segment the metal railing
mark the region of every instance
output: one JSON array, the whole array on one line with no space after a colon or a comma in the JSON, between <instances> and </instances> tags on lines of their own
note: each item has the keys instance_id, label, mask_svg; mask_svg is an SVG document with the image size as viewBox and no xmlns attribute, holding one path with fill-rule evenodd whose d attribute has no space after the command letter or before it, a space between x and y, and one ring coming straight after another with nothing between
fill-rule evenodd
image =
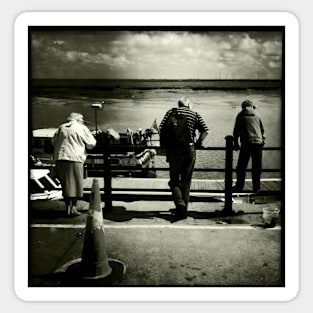
<instances>
[{"instance_id":1,"label":"metal railing","mask_svg":"<svg viewBox=\"0 0 313 313\"><path fill-rule=\"evenodd\" d=\"M121 169L125 173L135 173L149 171L153 170L154 172L169 171L169 167L144 167L139 165L137 166L116 166L116 164L112 164L112 157L116 155L116 153L124 154L128 151L132 150L137 152L146 149L153 149L157 151L157 155L165 156L165 150L159 146L155 146L152 144L142 146L138 146L131 144L112 144L109 136L104 136L104 139L100 146L97 153L90 153L88 157L92 159L98 159L99 163L85 165L88 171L96 173L98 177L102 177L104 180L104 194L105 210L112 210L112 201L117 197L111 192L116 190L112 188L112 178L117 175ZM203 147L197 150L212 151L225 151L225 167L221 168L205 168L195 167L194 172L218 172L224 174L224 189L212 190L205 190L201 188L202 193L223 193L225 201L224 213L228 215L232 213L233 194L232 190L233 174L235 170L233 167L233 136L226 136L225 139L226 143L224 147ZM165 199L166 197L163 192L171 192L170 189L132 188L119 188L118 190L122 192L133 191L136 193L136 199L144 199L153 200L152 196L143 195L141 191L148 192L162 192L163 195L158 194L158 200ZM262 172L278 172L283 174L281 168L267 168L262 170ZM283 150L279 147L263 147L263 150L269 150L278 151ZM247 172L251 172L251 169L247 169ZM274 193L274 191L270 191L269 194ZM267 192L262 192L263 196ZM51 165L46 165L50 168L51 168Z\"/></svg>"},{"instance_id":2,"label":"metal railing","mask_svg":"<svg viewBox=\"0 0 313 313\"><path fill-rule=\"evenodd\" d=\"M235 170L233 167L233 136L225 136L226 143L225 147L210 147L200 148L200 150L216 150L225 151L225 168L195 168L194 171L213 172L224 172L224 181L225 185L224 192L225 202L224 213L228 215L232 213L232 203L233 201L232 196L233 194L232 189L233 173ZM105 206L105 210L111 210L112 208L113 195L112 192L112 171L113 171L111 163L111 148L110 139L108 138L104 141L103 150L103 167L104 189L105 199L104 197ZM281 172L281 168L276 168L274 169L263 169L262 172ZM158 146L152 146L154 145L145 147L148 149L154 149L158 151L163 150L164 152L164 149ZM169 171L169 168L157 167L152 168L156 171ZM281 150L281 147L263 147L264 150ZM119 146L120 151L134 146L127 145ZM124 170L132 170L135 168L125 166L127 167L123 167ZM251 169L247 169L247 172L251 171ZM220 192L220 190L216 190L216 192ZM123 190L127 192L127 189ZM158 191L155 188L154 191Z\"/></svg>"}]
</instances>

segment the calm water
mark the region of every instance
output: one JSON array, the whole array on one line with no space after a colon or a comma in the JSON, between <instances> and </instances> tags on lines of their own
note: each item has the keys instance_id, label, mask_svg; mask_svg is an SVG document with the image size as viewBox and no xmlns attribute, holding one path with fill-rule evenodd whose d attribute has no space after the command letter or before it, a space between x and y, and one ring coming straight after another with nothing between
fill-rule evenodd
<instances>
[{"instance_id":1,"label":"calm water","mask_svg":"<svg viewBox=\"0 0 313 313\"><path fill-rule=\"evenodd\" d=\"M266 146L280 147L282 138L282 107L281 90L278 82L236 81L137 81L110 81L96 80L82 81L59 81L36 81L32 93L32 102L30 106L30 112L33 129L51 127L56 127L65 121L70 112L81 112L87 121L95 122L95 111L91 108L91 104L104 101L103 109L98 111L97 115L98 123L98 128L103 129L112 128L119 132L126 132L127 127L133 130L150 128L154 120L159 124L167 110L177 105L177 100L183 96L189 97L193 104L193 109L199 112L205 120L210 130L204 146L216 147L225 146L225 136L232 134L235 117L240 110L241 102L249 97L258 107L257 109L262 118L267 137ZM196 167L224 167L225 163L224 152L208 151L210 152L198 151ZM281 168L280 152L274 152L264 151L263 168ZM221 177L221 173L195 173L196 177ZM164 158L157 157L156 166L166 165ZM264 173L263 177L276 177L280 174ZM234 154L234 165L236 164L238 152Z\"/></svg>"}]
</instances>

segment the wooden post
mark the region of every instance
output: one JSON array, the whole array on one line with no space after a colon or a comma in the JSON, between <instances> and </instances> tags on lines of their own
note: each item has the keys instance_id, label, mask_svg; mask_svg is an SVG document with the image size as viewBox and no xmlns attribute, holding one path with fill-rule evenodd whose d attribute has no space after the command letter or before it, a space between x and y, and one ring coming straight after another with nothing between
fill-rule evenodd
<instances>
[{"instance_id":1,"label":"wooden post","mask_svg":"<svg viewBox=\"0 0 313 313\"><path fill-rule=\"evenodd\" d=\"M110 147L110 137L107 133L104 136L104 144L103 148L104 148L103 154L104 168L104 193L105 211L110 211L112 208L112 191L111 168ZM104 217L105 213L103 210L103 215Z\"/></svg>"},{"instance_id":2,"label":"wooden post","mask_svg":"<svg viewBox=\"0 0 313 313\"><path fill-rule=\"evenodd\" d=\"M233 211L232 210L232 182L233 162L233 136L230 136L230 135L225 137L226 141L226 155L225 176L225 204L224 211L227 215L231 215Z\"/></svg>"}]
</instances>

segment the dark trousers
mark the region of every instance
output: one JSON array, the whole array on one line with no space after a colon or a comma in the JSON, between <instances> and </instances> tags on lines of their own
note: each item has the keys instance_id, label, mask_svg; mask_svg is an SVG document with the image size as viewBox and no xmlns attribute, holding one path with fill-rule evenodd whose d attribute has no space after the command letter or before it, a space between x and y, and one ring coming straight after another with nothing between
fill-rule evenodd
<instances>
[{"instance_id":1,"label":"dark trousers","mask_svg":"<svg viewBox=\"0 0 313 313\"><path fill-rule=\"evenodd\" d=\"M183 149L167 149L167 161L169 162L170 172L170 178L169 185L171 189L174 202L176 206L183 206L188 207L190 193L190 189L191 181L195 164L196 154L194 146L190 146Z\"/></svg>"},{"instance_id":2,"label":"dark trousers","mask_svg":"<svg viewBox=\"0 0 313 313\"><path fill-rule=\"evenodd\" d=\"M260 188L260 181L262 169L262 154L263 144L248 144L250 145L245 145L241 147L240 151L237 165L236 170L237 177L236 188L238 190L242 190L245 183L246 171L250 157L251 157L252 161L252 175L253 191L258 191Z\"/></svg>"}]
</instances>

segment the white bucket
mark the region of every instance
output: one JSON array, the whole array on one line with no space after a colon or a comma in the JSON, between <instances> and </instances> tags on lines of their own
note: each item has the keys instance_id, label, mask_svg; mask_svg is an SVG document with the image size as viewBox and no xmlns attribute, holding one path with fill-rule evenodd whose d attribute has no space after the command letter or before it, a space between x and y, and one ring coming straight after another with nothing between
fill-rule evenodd
<instances>
[{"instance_id":1,"label":"white bucket","mask_svg":"<svg viewBox=\"0 0 313 313\"><path fill-rule=\"evenodd\" d=\"M275 226L276 221L279 215L280 211L278 208L265 207L264 209L263 207L263 215L262 217L266 225L267 224L268 224L272 226Z\"/></svg>"}]
</instances>

